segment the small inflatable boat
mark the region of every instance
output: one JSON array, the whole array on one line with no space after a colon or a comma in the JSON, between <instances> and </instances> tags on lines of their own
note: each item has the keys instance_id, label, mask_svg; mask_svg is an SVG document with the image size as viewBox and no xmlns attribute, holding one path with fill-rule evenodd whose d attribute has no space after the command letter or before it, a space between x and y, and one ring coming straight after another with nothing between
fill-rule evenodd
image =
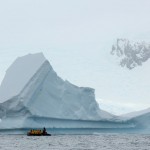
<instances>
[{"instance_id":1,"label":"small inflatable boat","mask_svg":"<svg viewBox=\"0 0 150 150\"><path fill-rule=\"evenodd\" d=\"M51 134L48 134L45 129L43 131L39 130L30 130L27 134L27 136L51 136Z\"/></svg>"},{"instance_id":2,"label":"small inflatable boat","mask_svg":"<svg viewBox=\"0 0 150 150\"><path fill-rule=\"evenodd\" d=\"M51 136L51 134L35 134L27 133L27 136Z\"/></svg>"}]
</instances>

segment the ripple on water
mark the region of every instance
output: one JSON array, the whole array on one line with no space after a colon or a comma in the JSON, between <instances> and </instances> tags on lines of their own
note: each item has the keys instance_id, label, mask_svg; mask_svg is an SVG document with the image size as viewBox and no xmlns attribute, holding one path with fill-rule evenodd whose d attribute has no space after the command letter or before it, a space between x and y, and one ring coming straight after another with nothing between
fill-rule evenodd
<instances>
[{"instance_id":1,"label":"ripple on water","mask_svg":"<svg viewBox=\"0 0 150 150\"><path fill-rule=\"evenodd\" d=\"M5 150L13 150L11 149L18 150L39 150L43 149L44 150L51 150L49 149L56 150L150 150L150 135L145 135L125 134L101 134L99 135L59 135L48 137L29 137L25 135L0 135L0 149Z\"/></svg>"}]
</instances>

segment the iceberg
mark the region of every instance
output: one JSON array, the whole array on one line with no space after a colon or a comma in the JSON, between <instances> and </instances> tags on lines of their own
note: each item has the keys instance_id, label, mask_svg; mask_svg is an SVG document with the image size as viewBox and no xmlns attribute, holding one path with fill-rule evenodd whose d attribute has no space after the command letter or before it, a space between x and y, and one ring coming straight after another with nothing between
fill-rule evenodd
<instances>
[{"instance_id":1,"label":"iceberg","mask_svg":"<svg viewBox=\"0 0 150 150\"><path fill-rule=\"evenodd\" d=\"M94 89L87 87L79 87L73 84L68 81L65 81L59 77L42 53L35 54L29 54L25 56L17 58L14 62L8 69L4 78L1 84L0 91L0 130L13 129L17 129L40 128L44 127L51 129L61 128L64 129L97 129L110 131L111 130L118 131L120 132L135 129L135 130L148 128L148 126L141 125L143 120L142 119L147 117L147 113L141 116L131 117L132 118L124 117L119 117L100 109L98 104L95 98Z\"/></svg>"},{"instance_id":2,"label":"iceberg","mask_svg":"<svg viewBox=\"0 0 150 150\"><path fill-rule=\"evenodd\" d=\"M111 120L115 118L115 116L100 109L98 104L95 99L94 89L90 88L78 87L72 84L68 81L65 81L60 78L53 69L49 62L48 62L41 52L37 54L31 54L21 57L17 58L14 62L8 69L5 76L0 88L0 114L1 120L0 127L6 127L11 128L11 125L6 122L10 120L15 123L13 127L26 127L28 120L32 124L32 118L38 118L42 119L45 118L45 120L51 119L64 120L62 119L69 120L87 120L85 121Z\"/></svg>"}]
</instances>

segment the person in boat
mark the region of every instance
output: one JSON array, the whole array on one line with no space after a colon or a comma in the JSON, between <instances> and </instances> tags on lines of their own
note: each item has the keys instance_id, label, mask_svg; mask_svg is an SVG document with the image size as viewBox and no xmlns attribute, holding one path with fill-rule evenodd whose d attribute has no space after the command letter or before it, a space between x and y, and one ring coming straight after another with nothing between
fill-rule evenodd
<instances>
[{"instance_id":1,"label":"person in boat","mask_svg":"<svg viewBox=\"0 0 150 150\"><path fill-rule=\"evenodd\" d=\"M45 126L43 129L43 133L44 135L47 134Z\"/></svg>"}]
</instances>

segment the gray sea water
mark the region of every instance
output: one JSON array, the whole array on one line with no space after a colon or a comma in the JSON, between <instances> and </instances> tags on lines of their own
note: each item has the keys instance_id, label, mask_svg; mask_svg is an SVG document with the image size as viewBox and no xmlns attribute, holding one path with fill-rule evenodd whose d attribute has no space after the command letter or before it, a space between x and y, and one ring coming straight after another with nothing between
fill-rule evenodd
<instances>
[{"instance_id":1,"label":"gray sea water","mask_svg":"<svg viewBox=\"0 0 150 150\"><path fill-rule=\"evenodd\" d=\"M144 135L138 134L140 135L134 134L98 134L96 135L54 135L50 137L29 137L25 135L0 135L0 150L150 150L150 135Z\"/></svg>"}]
</instances>

